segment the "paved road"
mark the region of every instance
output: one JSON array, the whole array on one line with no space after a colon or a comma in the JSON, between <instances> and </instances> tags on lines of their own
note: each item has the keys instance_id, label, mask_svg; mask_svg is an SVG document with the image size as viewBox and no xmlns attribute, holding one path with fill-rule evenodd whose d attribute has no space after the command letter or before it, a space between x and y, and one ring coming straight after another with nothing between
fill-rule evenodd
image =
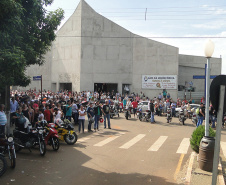
<instances>
[{"instance_id":1,"label":"paved road","mask_svg":"<svg viewBox=\"0 0 226 185\"><path fill-rule=\"evenodd\" d=\"M157 124L152 124L140 121L136 119L126 120L125 120L122 114L120 118L111 119L112 129L103 129L103 125L100 126L100 131L95 133L88 133L80 134L78 142L72 146L62 143L58 152L53 152L49 146L45 157L41 157L38 150L33 150L32 153L26 150L21 151L17 156L17 167L13 170L8 168L7 172L0 178L0 185L9 184L26 185L35 184L74 185L78 184L81 185L127 185L125 184L133 185L154 184L152 185L176 184L175 175L182 169L192 152L189 145L189 139L195 127L190 120L186 121L186 125L183 126L178 123L178 119L175 118L171 124L166 124L166 117L156 117ZM221 136L226 141L225 134Z\"/></svg>"}]
</instances>

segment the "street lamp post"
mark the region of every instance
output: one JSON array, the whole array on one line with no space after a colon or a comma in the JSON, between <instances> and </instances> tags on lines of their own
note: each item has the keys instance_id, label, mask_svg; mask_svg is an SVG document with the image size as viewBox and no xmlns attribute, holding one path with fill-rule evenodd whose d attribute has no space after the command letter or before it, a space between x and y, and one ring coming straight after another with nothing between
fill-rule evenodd
<instances>
[{"instance_id":1,"label":"street lamp post","mask_svg":"<svg viewBox=\"0 0 226 185\"><path fill-rule=\"evenodd\" d=\"M210 40L206 43L205 48L205 55L207 59L207 63L206 76L206 97L205 97L206 99L205 108L206 106L205 111L205 136L209 136L209 96L210 80L210 58L211 58L214 51L214 43Z\"/></svg>"}]
</instances>

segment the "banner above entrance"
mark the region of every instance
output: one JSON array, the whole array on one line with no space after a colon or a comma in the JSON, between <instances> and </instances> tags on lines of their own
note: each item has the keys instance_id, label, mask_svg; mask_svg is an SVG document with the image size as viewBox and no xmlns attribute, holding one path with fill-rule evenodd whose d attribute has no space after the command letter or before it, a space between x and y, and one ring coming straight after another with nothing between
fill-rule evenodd
<instances>
[{"instance_id":1,"label":"banner above entrance","mask_svg":"<svg viewBox=\"0 0 226 185\"><path fill-rule=\"evenodd\" d=\"M142 75L142 89L177 89L177 75Z\"/></svg>"}]
</instances>

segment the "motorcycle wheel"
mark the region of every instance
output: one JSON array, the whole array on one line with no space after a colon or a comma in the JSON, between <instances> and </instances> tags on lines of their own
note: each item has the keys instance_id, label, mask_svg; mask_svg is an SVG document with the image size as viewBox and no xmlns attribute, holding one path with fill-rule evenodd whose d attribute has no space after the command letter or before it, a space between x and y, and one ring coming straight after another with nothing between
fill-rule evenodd
<instances>
[{"instance_id":1,"label":"motorcycle wheel","mask_svg":"<svg viewBox=\"0 0 226 185\"><path fill-rule=\"evenodd\" d=\"M16 160L15 151L14 149L10 149L10 162L11 168L15 168L16 164Z\"/></svg>"},{"instance_id":2,"label":"motorcycle wheel","mask_svg":"<svg viewBox=\"0 0 226 185\"><path fill-rule=\"evenodd\" d=\"M110 113L110 118L113 119L113 115L111 114Z\"/></svg>"},{"instance_id":3,"label":"motorcycle wheel","mask_svg":"<svg viewBox=\"0 0 226 185\"><path fill-rule=\"evenodd\" d=\"M5 157L0 155L0 177L4 174L7 169L7 163Z\"/></svg>"},{"instance_id":4,"label":"motorcycle wheel","mask_svg":"<svg viewBox=\"0 0 226 185\"><path fill-rule=\"evenodd\" d=\"M19 145L17 144L22 145L22 143L20 139L16 138L14 138L14 144L15 142L14 147L15 145L15 151L18 152L22 149L20 146L17 146Z\"/></svg>"},{"instance_id":5,"label":"motorcycle wheel","mask_svg":"<svg viewBox=\"0 0 226 185\"><path fill-rule=\"evenodd\" d=\"M74 132L73 134L69 134L65 135L65 141L68 145L72 145L77 142L77 134Z\"/></svg>"},{"instance_id":6,"label":"motorcycle wheel","mask_svg":"<svg viewBox=\"0 0 226 185\"><path fill-rule=\"evenodd\" d=\"M126 112L126 118L128 121L128 112Z\"/></svg>"},{"instance_id":7,"label":"motorcycle wheel","mask_svg":"<svg viewBox=\"0 0 226 185\"><path fill-rule=\"evenodd\" d=\"M167 119L167 123L169 123L169 119Z\"/></svg>"},{"instance_id":8,"label":"motorcycle wheel","mask_svg":"<svg viewBox=\"0 0 226 185\"><path fill-rule=\"evenodd\" d=\"M58 150L60 145L59 140L57 137L53 137L52 140L52 146L53 150L57 151Z\"/></svg>"},{"instance_id":9,"label":"motorcycle wheel","mask_svg":"<svg viewBox=\"0 0 226 185\"><path fill-rule=\"evenodd\" d=\"M41 157L42 156L44 156L46 152L46 146L45 141L40 141L39 148Z\"/></svg>"},{"instance_id":10,"label":"motorcycle wheel","mask_svg":"<svg viewBox=\"0 0 226 185\"><path fill-rule=\"evenodd\" d=\"M184 121L186 120L182 119L182 123L184 126Z\"/></svg>"}]
</instances>

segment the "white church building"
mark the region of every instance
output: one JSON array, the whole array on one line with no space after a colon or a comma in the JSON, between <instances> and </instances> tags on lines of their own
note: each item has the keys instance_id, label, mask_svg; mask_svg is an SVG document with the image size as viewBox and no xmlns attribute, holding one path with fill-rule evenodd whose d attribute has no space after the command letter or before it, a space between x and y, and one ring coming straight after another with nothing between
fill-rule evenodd
<instances>
[{"instance_id":1,"label":"white church building","mask_svg":"<svg viewBox=\"0 0 226 185\"><path fill-rule=\"evenodd\" d=\"M178 91L183 90L188 82L193 82L192 91L200 92L204 92L204 79L194 79L193 75L205 75L205 70L206 58L197 56L183 55L179 55L179 48L149 39L135 34L129 31L94 11L84 0L81 0L73 14L61 28L57 33L56 39L52 44L50 51L46 55L46 63L42 66L32 66L27 69L27 74L32 77L43 75L43 89L55 91L62 89L67 89L73 91L101 91L109 91L114 90L120 93L124 93L128 91L137 93L144 92L146 96L151 97L156 96L165 89L170 93L172 98L176 99L178 95ZM211 58L211 75L217 75L221 74L221 58ZM34 81L25 89L35 88L40 90L40 81Z\"/></svg>"}]
</instances>

